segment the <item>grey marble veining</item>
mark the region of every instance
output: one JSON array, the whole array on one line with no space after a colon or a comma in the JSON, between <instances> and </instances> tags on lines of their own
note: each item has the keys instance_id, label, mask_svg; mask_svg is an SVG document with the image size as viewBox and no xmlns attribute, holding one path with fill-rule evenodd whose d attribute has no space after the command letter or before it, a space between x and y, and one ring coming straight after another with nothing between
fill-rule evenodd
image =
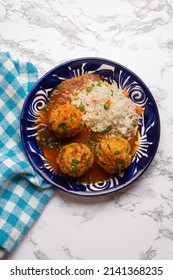
<instances>
[{"instance_id":1,"label":"grey marble veining","mask_svg":"<svg viewBox=\"0 0 173 280\"><path fill-rule=\"evenodd\" d=\"M92 7L88 1L72 0L59 1L23 0L1 0L0 5L0 51L9 51L14 58L31 61L38 67L40 76L58 64L69 59L90 56L104 57L119 62L132 70L144 81L151 91L157 103L161 121L161 137L158 151L150 166L140 178L128 188L118 193L102 197L88 198L77 197L58 191L49 203L39 219L18 247L7 259L143 259L147 260L162 259L173 259L173 122L173 96L172 92L173 62L173 0L124 0L92 1Z\"/></svg>"}]
</instances>

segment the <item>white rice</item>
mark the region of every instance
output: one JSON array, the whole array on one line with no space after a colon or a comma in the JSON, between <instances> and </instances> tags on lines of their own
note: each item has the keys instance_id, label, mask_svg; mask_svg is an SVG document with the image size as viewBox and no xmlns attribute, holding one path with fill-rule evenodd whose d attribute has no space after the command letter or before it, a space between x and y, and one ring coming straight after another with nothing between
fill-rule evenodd
<instances>
[{"instance_id":1,"label":"white rice","mask_svg":"<svg viewBox=\"0 0 173 280\"><path fill-rule=\"evenodd\" d=\"M136 107L132 100L128 97L124 95L123 90L118 89L116 82L111 85L106 82L89 81L84 90L75 95L71 95L71 103L79 108L80 104L83 104L85 107L85 114L82 115L84 121L86 125L90 126L93 131L101 132L111 126L112 128L108 135L115 135L120 132L122 135L127 137L131 135L132 131L134 133L137 128L134 129L135 125L138 124L139 116L136 112ZM110 102L110 107L106 110L104 107L104 105L108 99ZM87 92L86 88L91 85L92 83L93 85L91 92Z\"/></svg>"}]
</instances>

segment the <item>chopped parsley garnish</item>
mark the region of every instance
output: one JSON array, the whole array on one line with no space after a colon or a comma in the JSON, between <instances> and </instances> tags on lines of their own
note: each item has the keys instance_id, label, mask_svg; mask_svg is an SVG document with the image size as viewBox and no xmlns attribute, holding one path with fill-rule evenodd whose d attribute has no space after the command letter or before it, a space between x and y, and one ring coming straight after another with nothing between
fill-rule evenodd
<instances>
[{"instance_id":1,"label":"chopped parsley garnish","mask_svg":"<svg viewBox=\"0 0 173 280\"><path fill-rule=\"evenodd\" d=\"M78 159L74 158L72 161L71 168L72 166L72 172L76 172L77 168L77 164L79 163Z\"/></svg>"},{"instance_id":2,"label":"chopped parsley garnish","mask_svg":"<svg viewBox=\"0 0 173 280\"><path fill-rule=\"evenodd\" d=\"M88 146L91 151L92 149L92 148L96 146L98 143L97 139L94 137L90 136L89 138L88 136L87 142L87 146Z\"/></svg>"},{"instance_id":3,"label":"chopped parsley garnish","mask_svg":"<svg viewBox=\"0 0 173 280\"><path fill-rule=\"evenodd\" d=\"M70 131L67 127L66 123L64 122L65 123L60 123L57 128L59 131L59 129L63 129L65 131L67 135L70 135Z\"/></svg>"},{"instance_id":4,"label":"chopped parsley garnish","mask_svg":"<svg viewBox=\"0 0 173 280\"><path fill-rule=\"evenodd\" d=\"M124 161L121 161L117 163L119 175L121 173L124 168Z\"/></svg>"},{"instance_id":5,"label":"chopped parsley garnish","mask_svg":"<svg viewBox=\"0 0 173 280\"><path fill-rule=\"evenodd\" d=\"M71 147L75 149L78 147L74 144L72 144Z\"/></svg>"},{"instance_id":6,"label":"chopped parsley garnish","mask_svg":"<svg viewBox=\"0 0 173 280\"><path fill-rule=\"evenodd\" d=\"M74 122L74 115L72 114L70 114L71 121Z\"/></svg>"},{"instance_id":7,"label":"chopped parsley garnish","mask_svg":"<svg viewBox=\"0 0 173 280\"><path fill-rule=\"evenodd\" d=\"M112 129L113 128L112 125L109 125L106 129L100 132L100 134L104 134L110 132Z\"/></svg>"}]
</instances>

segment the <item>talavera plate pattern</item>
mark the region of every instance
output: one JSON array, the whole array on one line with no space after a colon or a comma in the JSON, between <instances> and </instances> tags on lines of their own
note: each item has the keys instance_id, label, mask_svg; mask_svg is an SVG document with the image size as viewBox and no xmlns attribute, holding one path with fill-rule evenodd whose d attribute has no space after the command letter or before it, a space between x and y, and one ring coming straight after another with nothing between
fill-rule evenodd
<instances>
[{"instance_id":1,"label":"talavera plate pattern","mask_svg":"<svg viewBox=\"0 0 173 280\"><path fill-rule=\"evenodd\" d=\"M50 184L55 187L72 194L87 196L93 196L107 194L120 190L137 180L150 164L157 150L160 136L160 121L157 106L151 92L139 77L127 68L115 62L106 59L98 58L81 58L72 60L59 65L47 73L40 79L32 90L28 95L23 106L21 117L21 135L24 148L30 162L34 169ZM48 96L52 89L64 80L77 75L85 74L86 73L94 73L104 76L105 80L111 83L115 81L120 89L125 89L129 92L129 96L137 105L142 106L144 110L140 118L140 125L139 129L140 135L140 144L134 156L131 164L121 176L112 177L110 180L92 184L76 184L60 178L47 162L40 149L36 139L37 132L35 125L40 109L47 101Z\"/></svg>"}]
</instances>

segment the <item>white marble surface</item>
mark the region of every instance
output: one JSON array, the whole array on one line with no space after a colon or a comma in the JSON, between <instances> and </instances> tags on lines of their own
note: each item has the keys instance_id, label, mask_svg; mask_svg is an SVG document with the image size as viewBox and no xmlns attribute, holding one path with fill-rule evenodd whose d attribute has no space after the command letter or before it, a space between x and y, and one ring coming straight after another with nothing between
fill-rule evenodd
<instances>
[{"instance_id":1,"label":"white marble surface","mask_svg":"<svg viewBox=\"0 0 173 280\"><path fill-rule=\"evenodd\" d=\"M85 198L72 196L62 192L57 192L47 206L39 219L15 251L5 259L141 259L173 259L173 137L173 0L109 0L105 1L95 0L90 1L74 0L57 1L53 0L14 0L0 0L0 45L1 51L9 51L13 57L23 60L29 60L37 66L41 75L58 64L69 59L86 56L95 56L108 58L123 64L138 74L151 90L159 108L162 130L159 149L151 165L142 177L128 189L119 193L97 198Z\"/></svg>"}]
</instances>

